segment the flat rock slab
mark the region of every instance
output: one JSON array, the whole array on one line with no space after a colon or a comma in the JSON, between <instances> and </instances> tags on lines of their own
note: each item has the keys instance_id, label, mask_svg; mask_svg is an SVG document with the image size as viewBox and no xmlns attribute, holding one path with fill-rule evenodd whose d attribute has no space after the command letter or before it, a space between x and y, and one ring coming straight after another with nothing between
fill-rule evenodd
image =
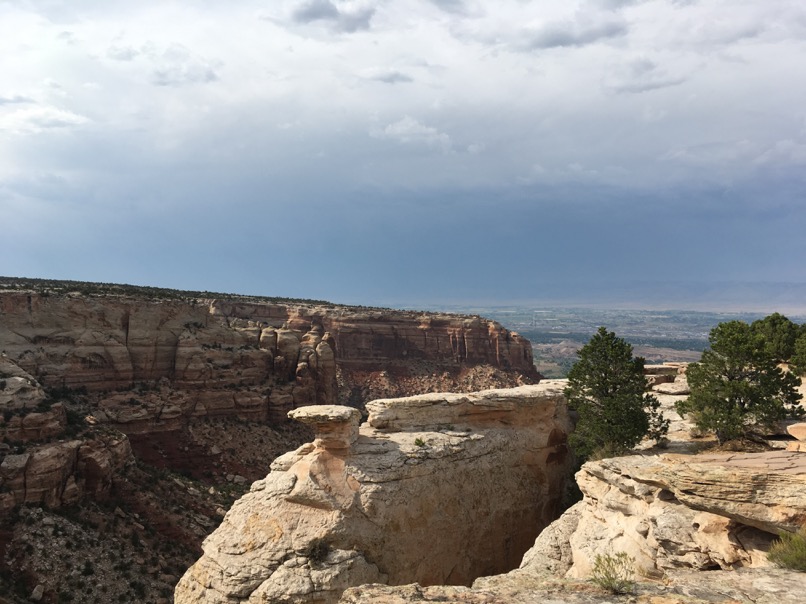
<instances>
[{"instance_id":1,"label":"flat rock slab","mask_svg":"<svg viewBox=\"0 0 806 604\"><path fill-rule=\"evenodd\" d=\"M792 436L797 439L801 441L806 441L806 422L799 423L793 424L787 427L787 432Z\"/></svg>"},{"instance_id":2,"label":"flat rock slab","mask_svg":"<svg viewBox=\"0 0 806 604\"><path fill-rule=\"evenodd\" d=\"M359 410L351 407L336 405L313 405L296 408L288 413L289 418L308 424L358 422L360 421L361 415Z\"/></svg>"},{"instance_id":3,"label":"flat rock slab","mask_svg":"<svg viewBox=\"0 0 806 604\"><path fill-rule=\"evenodd\" d=\"M610 595L588 581L564 581L515 572L481 580L483 587L440 586L422 587L416 584L397 586L368 585L349 589L342 595L341 604L424 604L432 602L452 602L470 604L740 604L803 604L806 600L806 582L802 573L775 569L743 569L736 571L671 571L662 582L639 581L633 595Z\"/></svg>"},{"instance_id":4,"label":"flat rock slab","mask_svg":"<svg viewBox=\"0 0 806 604\"><path fill-rule=\"evenodd\" d=\"M708 466L719 466L730 468L753 470L759 470L767 472L798 475L806 476L806 456L800 453L781 450L754 453L736 452L700 454L696 456L676 455L670 455L662 456L668 459L692 464Z\"/></svg>"}]
</instances>

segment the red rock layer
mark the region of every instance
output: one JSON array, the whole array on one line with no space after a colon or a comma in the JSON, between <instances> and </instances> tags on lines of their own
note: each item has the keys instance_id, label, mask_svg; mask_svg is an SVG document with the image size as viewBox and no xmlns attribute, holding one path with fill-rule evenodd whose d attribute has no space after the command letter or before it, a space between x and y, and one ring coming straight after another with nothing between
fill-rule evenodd
<instances>
[{"instance_id":1,"label":"red rock layer","mask_svg":"<svg viewBox=\"0 0 806 604\"><path fill-rule=\"evenodd\" d=\"M9 361L49 388L85 388L91 392L110 393L99 402L99 419L127 426L133 431L176 428L185 417L230 415L257 421L281 420L289 409L303 405L336 403L339 396L360 404L368 373L389 370L391 383L384 393L396 395L427 391L445 383L462 389L461 380L445 380L445 375L460 376L476 366L494 368L486 384L473 379L471 389L533 382L540 378L533 367L530 342L492 322L478 317L342 307L205 300L186 301L5 292L0 293L0 349ZM27 407L18 396L4 405Z\"/></svg>"}]
</instances>

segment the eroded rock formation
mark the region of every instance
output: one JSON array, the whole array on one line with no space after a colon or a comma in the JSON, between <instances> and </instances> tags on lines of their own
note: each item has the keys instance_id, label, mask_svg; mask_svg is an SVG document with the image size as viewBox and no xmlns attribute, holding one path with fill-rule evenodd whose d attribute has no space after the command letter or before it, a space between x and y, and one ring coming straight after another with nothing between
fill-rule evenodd
<instances>
[{"instance_id":1,"label":"eroded rock formation","mask_svg":"<svg viewBox=\"0 0 806 604\"><path fill-rule=\"evenodd\" d=\"M81 389L109 395L101 397L98 418L131 433L176 429L187 418L227 416L259 421L284 421L288 410L304 405L336 403L340 396L362 404L369 393L407 394L431 390L434 385L491 387L536 381L529 342L496 323L479 318L403 311L373 310L334 306L215 300L168 300L64 294L54 295L0 291L0 351L5 357L0 363L0 407L31 408L41 399L42 391L31 390L34 379L50 389Z\"/></svg>"},{"instance_id":2,"label":"eroded rock formation","mask_svg":"<svg viewBox=\"0 0 806 604\"><path fill-rule=\"evenodd\" d=\"M370 402L368 422L358 428L359 413L348 407L311 407L294 410L292 416L315 427L316 441L275 460L271 473L233 506L218 529L204 542L204 556L184 575L174 594L176 603L273 602L333 603L347 586L374 582L439 584L467 584L478 576L514 568L539 531L557 515L571 458L565 444L569 425L561 385L547 381L539 385L469 394L435 394Z\"/></svg>"},{"instance_id":3,"label":"eroded rock formation","mask_svg":"<svg viewBox=\"0 0 806 604\"><path fill-rule=\"evenodd\" d=\"M400 586L367 585L347 589L340 604L421 604L446 601L473 604L608 604L627 599L605 592L589 580L594 557L625 552L634 559L634 592L627 600L644 604L800 604L806 600L806 584L802 573L770 567L765 556L771 540L780 530L794 530L806 524L806 454L773 450L765 453L723 453L696 455L629 456L586 463L576 477L585 497L539 534L534 547L526 553L519 568L508 573L479 578L469 587L404 585Z\"/></svg>"},{"instance_id":4,"label":"eroded rock formation","mask_svg":"<svg viewBox=\"0 0 806 604\"><path fill-rule=\"evenodd\" d=\"M780 530L794 531L806 524L806 456L796 452L771 451L762 453L719 453L698 455L629 456L586 463L577 475L577 482L585 497L541 534L523 562L524 567L540 568L572 577L588 577L596 555L623 551L632 556L644 574L662 573L672 568L729 569L767 565L766 552L771 541Z\"/></svg>"},{"instance_id":5,"label":"eroded rock formation","mask_svg":"<svg viewBox=\"0 0 806 604\"><path fill-rule=\"evenodd\" d=\"M641 579L632 595L614 595L597 588L587 581L561 580L520 571L476 581L473 588L448 586L422 587L416 584L400 586L368 585L345 590L340 604L423 604L435 602L445 602L471 604L616 604L620 603L641 604L802 604L806 599L806 584L801 573L779 569L741 569L736 571L716 571L704 572L680 570L671 571L660 582Z\"/></svg>"},{"instance_id":6,"label":"eroded rock formation","mask_svg":"<svg viewBox=\"0 0 806 604\"><path fill-rule=\"evenodd\" d=\"M125 436L120 434L116 436L99 436L89 439L76 439L34 446L21 453L4 455L0 464L0 514L6 514L20 504L39 504L52 508L76 503L85 496L101 500L109 492L114 477L126 464L134 461L129 443Z\"/></svg>"}]
</instances>

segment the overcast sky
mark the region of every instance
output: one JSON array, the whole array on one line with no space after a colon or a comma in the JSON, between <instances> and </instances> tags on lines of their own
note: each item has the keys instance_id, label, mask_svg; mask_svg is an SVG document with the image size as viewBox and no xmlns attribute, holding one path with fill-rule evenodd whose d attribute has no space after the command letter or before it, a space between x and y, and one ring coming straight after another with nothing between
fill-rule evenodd
<instances>
[{"instance_id":1,"label":"overcast sky","mask_svg":"<svg viewBox=\"0 0 806 604\"><path fill-rule=\"evenodd\" d=\"M489 0L377 0L167 1L0 1L0 274L117 282L243 293L309 297L356 303L431 303L573 298L592 303L606 292L655 297L675 284L706 296L716 283L788 283L803 294L806 274L806 4L801 0Z\"/></svg>"}]
</instances>

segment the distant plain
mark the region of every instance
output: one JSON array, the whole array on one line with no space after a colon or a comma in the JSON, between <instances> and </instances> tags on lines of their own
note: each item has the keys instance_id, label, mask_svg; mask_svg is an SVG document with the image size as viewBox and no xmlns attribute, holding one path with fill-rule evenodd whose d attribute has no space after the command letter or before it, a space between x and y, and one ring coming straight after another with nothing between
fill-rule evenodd
<instances>
[{"instance_id":1,"label":"distant plain","mask_svg":"<svg viewBox=\"0 0 806 604\"><path fill-rule=\"evenodd\" d=\"M708 335L711 329L721 322L735 320L751 322L770 313L750 312L715 312L680 310L602 309L582 307L483 306L457 306L441 306L433 309L467 314L477 314L494 320L529 339L532 343L536 368L547 378L564 377L576 359L576 351L587 342L600 326L604 326L632 344L636 355L644 358L647 363L678 362L696 362L708 344ZM806 322L806 317L790 315L790 319L797 323Z\"/></svg>"}]
</instances>

